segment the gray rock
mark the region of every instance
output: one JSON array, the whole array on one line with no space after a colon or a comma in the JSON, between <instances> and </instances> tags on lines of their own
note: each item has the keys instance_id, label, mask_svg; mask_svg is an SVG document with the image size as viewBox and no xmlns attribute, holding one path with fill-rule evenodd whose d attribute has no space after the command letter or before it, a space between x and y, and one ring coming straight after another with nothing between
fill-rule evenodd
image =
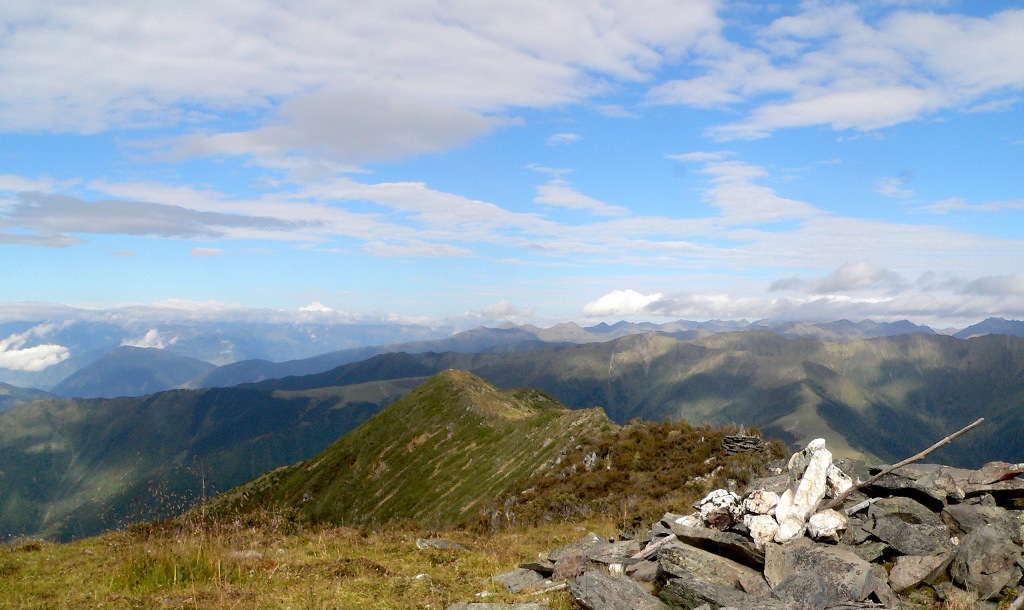
<instances>
[{"instance_id":1,"label":"gray rock","mask_svg":"<svg viewBox=\"0 0 1024 610\"><path fill-rule=\"evenodd\" d=\"M751 480L747 487L747 495L757 490L763 490L770 491L780 496L789 486L790 482L790 478L788 472L783 474L775 475Z\"/></svg>"},{"instance_id":2,"label":"gray rock","mask_svg":"<svg viewBox=\"0 0 1024 610\"><path fill-rule=\"evenodd\" d=\"M634 581L646 583L654 583L658 578L660 571L660 565L657 561L647 560L643 560L625 567L625 574Z\"/></svg>"},{"instance_id":3,"label":"gray rock","mask_svg":"<svg viewBox=\"0 0 1024 610\"><path fill-rule=\"evenodd\" d=\"M764 552L758 549L750 538L731 532L724 532L709 528L701 527L689 527L684 525L672 524L672 531L676 538L684 543L735 561L747 566L761 570L764 564Z\"/></svg>"},{"instance_id":4,"label":"gray rock","mask_svg":"<svg viewBox=\"0 0 1024 610\"><path fill-rule=\"evenodd\" d=\"M595 570L581 575L568 585L570 592L577 605L586 610L620 610L624 609L641 610L667 610L668 606L650 593L641 585L627 578L614 578Z\"/></svg>"},{"instance_id":5,"label":"gray rock","mask_svg":"<svg viewBox=\"0 0 1024 610\"><path fill-rule=\"evenodd\" d=\"M517 567L530 570L537 572L543 576L550 577L554 570L555 565L554 562L543 560L539 560L541 561L527 562L522 563Z\"/></svg>"},{"instance_id":6,"label":"gray rock","mask_svg":"<svg viewBox=\"0 0 1024 610\"><path fill-rule=\"evenodd\" d=\"M663 571L674 577L683 577L689 574L699 574L707 581L721 587L729 587L756 595L767 596L771 591L760 572L728 559L692 546L676 542L662 547L659 552L659 562ZM712 599L707 601L714 603Z\"/></svg>"},{"instance_id":7,"label":"gray rock","mask_svg":"<svg viewBox=\"0 0 1024 610\"><path fill-rule=\"evenodd\" d=\"M679 577L670 578L658 593L661 598L680 608L699 608L707 604L719 608L737 608L745 610L788 610L788 605L771 597L755 596L728 586L721 585L704 578L703 574L690 573Z\"/></svg>"},{"instance_id":8,"label":"gray rock","mask_svg":"<svg viewBox=\"0 0 1024 610\"><path fill-rule=\"evenodd\" d=\"M496 582L506 587L509 592L516 593L539 590L550 586L554 583L532 570L522 568L518 568L509 572L496 576L492 577L492 581Z\"/></svg>"},{"instance_id":9,"label":"gray rock","mask_svg":"<svg viewBox=\"0 0 1024 610\"><path fill-rule=\"evenodd\" d=\"M595 545L608 543L607 540L593 533L588 533L584 538L578 541L548 552L542 559L546 559L551 561L556 562L565 557L576 555L581 555Z\"/></svg>"},{"instance_id":10,"label":"gray rock","mask_svg":"<svg viewBox=\"0 0 1024 610\"><path fill-rule=\"evenodd\" d=\"M822 610L843 600L838 600L826 581L818 574L813 572L801 571L788 576L772 590L772 596L781 601L794 610Z\"/></svg>"},{"instance_id":11,"label":"gray rock","mask_svg":"<svg viewBox=\"0 0 1024 610\"><path fill-rule=\"evenodd\" d=\"M951 547L949 532L938 516L923 505L910 498L902 497L881 499L869 508L869 523L864 529L888 544L901 554L926 556L940 553Z\"/></svg>"},{"instance_id":12,"label":"gray rock","mask_svg":"<svg viewBox=\"0 0 1024 610\"><path fill-rule=\"evenodd\" d=\"M996 461L987 463L968 477L968 483L975 485L991 484L1017 477L1024 472L1024 463L1011 464L1009 463Z\"/></svg>"},{"instance_id":13,"label":"gray rock","mask_svg":"<svg viewBox=\"0 0 1024 610\"><path fill-rule=\"evenodd\" d=\"M624 563L640 550L641 546L638 541L628 540L630 541L621 541L612 543L608 542L603 542L590 547L582 555L586 560L606 565L616 563Z\"/></svg>"},{"instance_id":14,"label":"gray rock","mask_svg":"<svg viewBox=\"0 0 1024 610\"><path fill-rule=\"evenodd\" d=\"M804 537L785 545L771 545L767 548L764 575L770 585L774 588L791 576L800 572L814 573L821 577L834 594L834 600L858 602L867 598L875 587L874 578L871 565L849 550L842 547L815 543Z\"/></svg>"},{"instance_id":15,"label":"gray rock","mask_svg":"<svg viewBox=\"0 0 1024 610\"><path fill-rule=\"evenodd\" d=\"M951 550L938 555L928 556L914 556L910 555L897 557L895 563L889 574L889 585L897 592L903 592L923 584L931 584L943 574L952 560L953 554Z\"/></svg>"},{"instance_id":16,"label":"gray rock","mask_svg":"<svg viewBox=\"0 0 1024 610\"><path fill-rule=\"evenodd\" d=\"M993 599L998 596L1003 587L1014 586L1020 581L1022 573L1018 563L1020 559L1020 548L1009 541L997 527L985 524L966 535L956 550L950 569L950 574L954 582L962 585L965 589L976 592L981 600Z\"/></svg>"},{"instance_id":17,"label":"gray rock","mask_svg":"<svg viewBox=\"0 0 1024 610\"><path fill-rule=\"evenodd\" d=\"M995 506L964 504L948 505L942 512L942 519L953 534L961 537L984 525L991 525L1003 532L1006 538L1018 544L1022 543L1020 521L1014 514L1002 508Z\"/></svg>"}]
</instances>

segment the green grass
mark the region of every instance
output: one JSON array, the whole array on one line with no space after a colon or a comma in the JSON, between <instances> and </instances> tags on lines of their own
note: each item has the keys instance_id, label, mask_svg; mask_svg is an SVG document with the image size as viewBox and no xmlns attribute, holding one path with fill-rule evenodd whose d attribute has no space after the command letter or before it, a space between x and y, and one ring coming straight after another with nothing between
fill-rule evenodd
<instances>
[{"instance_id":1,"label":"green grass","mask_svg":"<svg viewBox=\"0 0 1024 610\"><path fill-rule=\"evenodd\" d=\"M0 546L0 608L78 608L243 609L272 608L315 609L373 608L377 609L442 608L459 601L519 602L548 601L552 610L569 610L573 604L565 591L539 596L529 594L511 595L490 579L547 550L576 540L590 530L605 536L614 535L614 525L607 522L563 523L536 528L504 531L482 536L458 530L443 532L392 527L368 532L344 527L305 528L294 532L288 519L273 515L258 524L187 521L149 525L72 543L18 542ZM417 549L416 538L438 536L463 544L468 550ZM490 592L485 599L476 594Z\"/></svg>"}]
</instances>

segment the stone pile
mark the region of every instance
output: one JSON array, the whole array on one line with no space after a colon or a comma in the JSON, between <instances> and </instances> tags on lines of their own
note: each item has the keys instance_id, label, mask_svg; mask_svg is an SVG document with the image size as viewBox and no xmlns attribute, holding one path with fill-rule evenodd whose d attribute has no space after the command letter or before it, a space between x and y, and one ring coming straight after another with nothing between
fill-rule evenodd
<instances>
[{"instance_id":1,"label":"stone pile","mask_svg":"<svg viewBox=\"0 0 1024 610\"><path fill-rule=\"evenodd\" d=\"M923 463L903 466L860 489L835 463L820 438L792 457L785 472L752 482L743 496L721 489L706 496L690 515L667 514L641 537L609 540L590 534L576 543L549 552L494 580L513 592L541 592L567 587L579 607L588 610L694 608L787 609L926 608L953 597L976 599L975 609L996 608L995 599L1017 596L1023 573L1022 532L1024 497L1024 464L989 463L977 471ZM495 604L458 604L464 610L527 607ZM855 487L836 508L821 510L826 500Z\"/></svg>"}]
</instances>

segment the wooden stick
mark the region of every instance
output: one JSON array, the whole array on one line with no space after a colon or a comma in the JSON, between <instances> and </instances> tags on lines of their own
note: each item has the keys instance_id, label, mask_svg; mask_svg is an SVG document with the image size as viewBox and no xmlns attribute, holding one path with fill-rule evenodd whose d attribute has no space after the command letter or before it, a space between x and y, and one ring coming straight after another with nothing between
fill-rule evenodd
<instances>
[{"instance_id":1,"label":"wooden stick","mask_svg":"<svg viewBox=\"0 0 1024 610\"><path fill-rule=\"evenodd\" d=\"M948 436L921 452L894 465L888 467L864 482L854 485L820 508L815 512L820 512L834 507L840 504L850 495L855 491L869 485L885 475L901 467L921 459L938 448L950 442L956 438L984 422L984 418L980 418L971 424Z\"/></svg>"}]
</instances>

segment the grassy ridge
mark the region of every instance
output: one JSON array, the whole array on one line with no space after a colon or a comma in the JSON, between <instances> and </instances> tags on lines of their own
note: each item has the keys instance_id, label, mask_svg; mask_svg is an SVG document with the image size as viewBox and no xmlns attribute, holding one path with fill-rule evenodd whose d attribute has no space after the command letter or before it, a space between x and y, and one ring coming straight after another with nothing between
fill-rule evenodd
<instances>
[{"instance_id":1,"label":"grassy ridge","mask_svg":"<svg viewBox=\"0 0 1024 610\"><path fill-rule=\"evenodd\" d=\"M222 513L244 512L267 506L289 507L309 521L363 526L395 519L412 520L423 525L439 527L475 517L482 504L547 465L582 440L614 426L599 409L571 411L541 392L530 390L499 391L472 374L451 370L435 375L409 395L390 406L316 456L297 465L273 471L247 485L220 496L211 503L210 510Z\"/></svg>"}]
</instances>

